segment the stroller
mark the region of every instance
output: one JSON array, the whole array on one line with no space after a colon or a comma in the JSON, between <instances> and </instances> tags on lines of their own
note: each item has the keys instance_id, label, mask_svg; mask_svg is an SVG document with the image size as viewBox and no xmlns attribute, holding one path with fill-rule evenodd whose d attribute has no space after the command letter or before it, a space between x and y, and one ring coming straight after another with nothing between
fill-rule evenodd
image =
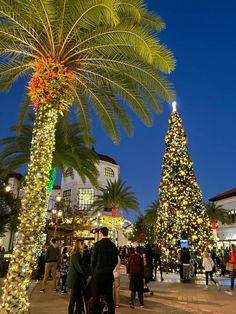
<instances>
[{"instance_id":1,"label":"stroller","mask_svg":"<svg viewBox=\"0 0 236 314\"><path fill-rule=\"evenodd\" d=\"M183 279L185 280L189 280L190 278L190 264L183 264Z\"/></svg>"},{"instance_id":2,"label":"stroller","mask_svg":"<svg viewBox=\"0 0 236 314\"><path fill-rule=\"evenodd\" d=\"M194 265L192 261L191 260L189 264L183 264L183 279L185 280L189 280L193 279L195 275L194 273L195 273L194 269Z\"/></svg>"},{"instance_id":3,"label":"stroller","mask_svg":"<svg viewBox=\"0 0 236 314\"><path fill-rule=\"evenodd\" d=\"M146 293L150 293L151 297L153 295L153 291L149 289L148 283L152 280L153 274L153 266L151 265L146 265L144 269L144 287L143 292Z\"/></svg>"},{"instance_id":4,"label":"stroller","mask_svg":"<svg viewBox=\"0 0 236 314\"><path fill-rule=\"evenodd\" d=\"M87 282L82 292L82 308L83 314L91 314L93 311L93 307L92 288L92 276L89 276L87 280ZM100 308L99 306L100 313L106 313L106 306L107 304L105 296L101 296L100 299Z\"/></svg>"}]
</instances>

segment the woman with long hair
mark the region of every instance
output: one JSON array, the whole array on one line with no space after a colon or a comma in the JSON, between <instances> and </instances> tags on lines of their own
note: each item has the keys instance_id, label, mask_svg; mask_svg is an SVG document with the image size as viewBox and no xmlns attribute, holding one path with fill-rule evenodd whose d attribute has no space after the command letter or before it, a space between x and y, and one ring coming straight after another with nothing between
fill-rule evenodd
<instances>
[{"instance_id":1,"label":"woman with long hair","mask_svg":"<svg viewBox=\"0 0 236 314\"><path fill-rule=\"evenodd\" d=\"M219 290L220 288L220 286L218 282L213 279L213 269L215 264L214 263L208 251L205 251L203 255L203 258L202 265L205 270L206 285L204 289L204 290L208 290L208 278L210 275L210 280L216 285Z\"/></svg>"},{"instance_id":2,"label":"woman with long hair","mask_svg":"<svg viewBox=\"0 0 236 314\"><path fill-rule=\"evenodd\" d=\"M68 314L74 314L74 309L76 303L76 312L77 314L81 314L82 312L82 290L84 286L86 281L86 276L85 278L83 267L84 269L83 260L83 247L84 249L83 241L76 239L70 253L70 264L69 271L67 277L67 284L68 288L71 288L71 293L70 300L68 308Z\"/></svg>"}]
</instances>

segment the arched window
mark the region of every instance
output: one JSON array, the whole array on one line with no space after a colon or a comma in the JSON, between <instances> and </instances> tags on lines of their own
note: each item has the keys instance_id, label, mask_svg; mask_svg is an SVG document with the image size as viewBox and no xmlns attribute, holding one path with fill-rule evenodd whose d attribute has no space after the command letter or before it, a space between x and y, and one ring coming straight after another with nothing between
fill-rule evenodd
<instances>
[{"instance_id":1,"label":"arched window","mask_svg":"<svg viewBox=\"0 0 236 314\"><path fill-rule=\"evenodd\" d=\"M70 167L66 169L65 173L65 177L69 177L70 176L73 180L74 178L74 173L72 168Z\"/></svg>"},{"instance_id":2,"label":"arched window","mask_svg":"<svg viewBox=\"0 0 236 314\"><path fill-rule=\"evenodd\" d=\"M111 168L107 167L104 169L104 175L108 177L114 177L114 172Z\"/></svg>"}]
</instances>

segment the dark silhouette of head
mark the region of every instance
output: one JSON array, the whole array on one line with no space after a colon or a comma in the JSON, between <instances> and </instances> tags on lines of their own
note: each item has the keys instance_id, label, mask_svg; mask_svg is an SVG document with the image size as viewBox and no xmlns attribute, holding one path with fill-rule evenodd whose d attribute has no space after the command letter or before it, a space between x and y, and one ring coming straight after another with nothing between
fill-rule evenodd
<instances>
[{"instance_id":1,"label":"dark silhouette of head","mask_svg":"<svg viewBox=\"0 0 236 314\"><path fill-rule=\"evenodd\" d=\"M99 230L103 236L106 237L108 236L108 228L107 227L103 227Z\"/></svg>"},{"instance_id":2,"label":"dark silhouette of head","mask_svg":"<svg viewBox=\"0 0 236 314\"><path fill-rule=\"evenodd\" d=\"M54 244L57 242L56 238L52 238L51 242Z\"/></svg>"}]
</instances>

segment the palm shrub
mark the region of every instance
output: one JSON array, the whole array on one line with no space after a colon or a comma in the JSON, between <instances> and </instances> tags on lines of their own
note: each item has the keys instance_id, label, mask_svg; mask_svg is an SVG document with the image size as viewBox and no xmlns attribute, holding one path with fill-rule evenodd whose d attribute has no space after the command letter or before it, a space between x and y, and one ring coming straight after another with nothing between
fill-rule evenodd
<instances>
[{"instance_id":1,"label":"palm shrub","mask_svg":"<svg viewBox=\"0 0 236 314\"><path fill-rule=\"evenodd\" d=\"M12 257L3 292L1 309L3 313L27 313L29 305L27 294L31 274L41 247L44 228L48 193L47 189L49 172L52 164L55 141L55 133L58 116L67 113L74 102L81 127L89 133L91 126L91 108L96 112L105 130L116 143L119 139L119 125L122 125L128 134L132 134L132 123L126 111L127 104L137 114L146 125L152 125L152 112L160 112L160 101L172 101L174 97L171 85L162 75L173 71L174 61L171 52L158 41L157 33L164 28L163 20L148 11L142 0L131 0L127 2L117 0L0 0L0 52L1 56L0 73L0 90L9 89L18 78L24 75L28 77L27 94L23 104L20 120L23 119L29 105L34 105L35 117L30 159L22 203L16 248Z\"/></svg>"},{"instance_id":2,"label":"palm shrub","mask_svg":"<svg viewBox=\"0 0 236 314\"><path fill-rule=\"evenodd\" d=\"M218 221L228 224L232 223L232 220L230 214L229 216L229 211L228 211L221 206L223 205L217 205L214 203L208 203L204 204L207 213L211 222Z\"/></svg>"}]
</instances>

